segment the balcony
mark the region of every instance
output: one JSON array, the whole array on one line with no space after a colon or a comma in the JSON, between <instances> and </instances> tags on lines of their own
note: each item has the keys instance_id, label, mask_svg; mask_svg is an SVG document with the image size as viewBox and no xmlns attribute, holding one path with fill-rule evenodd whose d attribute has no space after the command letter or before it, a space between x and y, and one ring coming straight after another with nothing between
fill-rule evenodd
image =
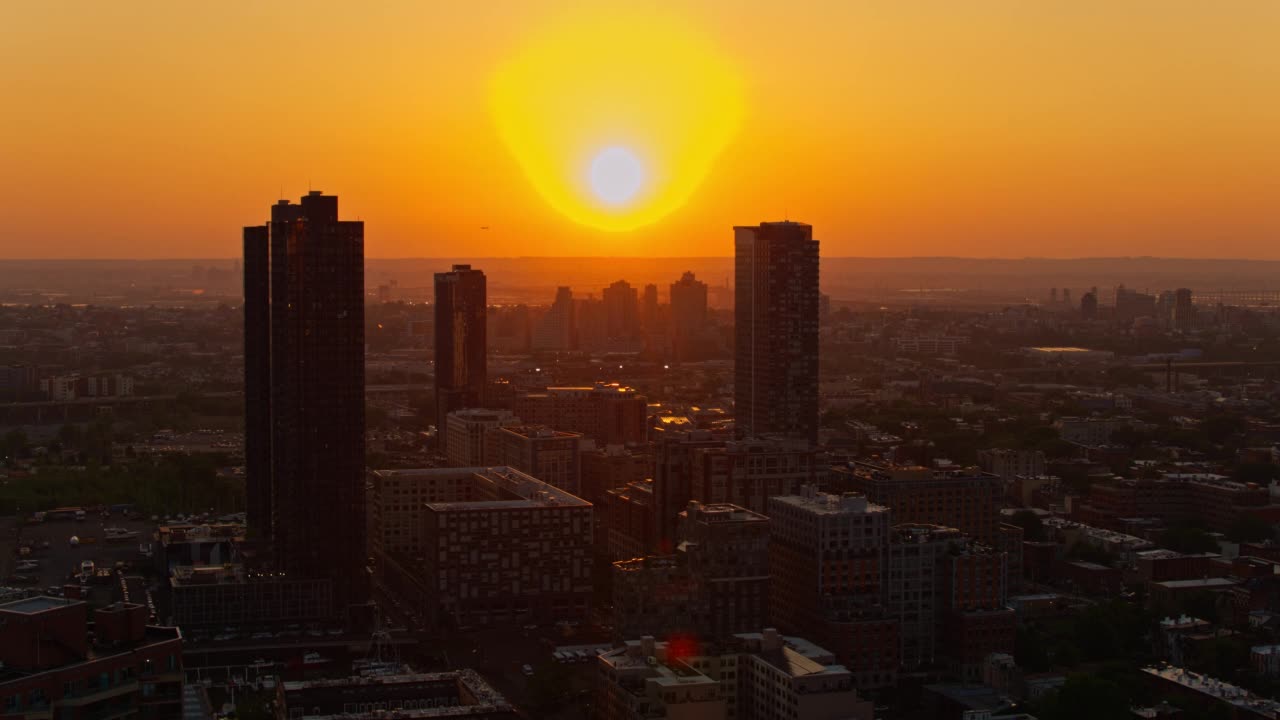
<instances>
[{"instance_id":1,"label":"balcony","mask_svg":"<svg viewBox=\"0 0 1280 720\"><path fill-rule=\"evenodd\" d=\"M56 703L60 706L75 707L81 707L112 698L139 692L139 684L136 679L105 688L89 689L72 693L65 696Z\"/></svg>"}]
</instances>

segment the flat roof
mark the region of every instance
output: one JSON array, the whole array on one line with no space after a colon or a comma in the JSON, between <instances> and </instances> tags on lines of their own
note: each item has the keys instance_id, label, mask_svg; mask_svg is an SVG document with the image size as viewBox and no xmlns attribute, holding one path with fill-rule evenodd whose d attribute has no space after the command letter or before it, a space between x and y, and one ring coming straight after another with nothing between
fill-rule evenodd
<instances>
[{"instance_id":1,"label":"flat roof","mask_svg":"<svg viewBox=\"0 0 1280 720\"><path fill-rule=\"evenodd\" d=\"M57 608L67 607L83 601L44 596L36 596L0 605L0 611L24 614L33 614Z\"/></svg>"},{"instance_id":2,"label":"flat roof","mask_svg":"<svg viewBox=\"0 0 1280 720\"><path fill-rule=\"evenodd\" d=\"M889 513L889 508L869 502L864 495L852 493L846 496L824 493L818 493L811 497L800 495L780 495L769 498L770 501L788 505L816 515L855 515Z\"/></svg>"},{"instance_id":3,"label":"flat roof","mask_svg":"<svg viewBox=\"0 0 1280 720\"><path fill-rule=\"evenodd\" d=\"M1162 581L1155 584L1171 588L1218 587L1238 585L1237 582L1228 578L1220 578L1208 578L1181 580Z\"/></svg>"}]
</instances>

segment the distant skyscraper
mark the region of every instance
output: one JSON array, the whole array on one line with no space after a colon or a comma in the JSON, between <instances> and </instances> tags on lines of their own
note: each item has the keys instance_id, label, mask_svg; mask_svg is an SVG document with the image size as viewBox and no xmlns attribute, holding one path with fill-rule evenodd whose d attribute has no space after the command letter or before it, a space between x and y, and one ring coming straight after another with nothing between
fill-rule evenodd
<instances>
[{"instance_id":1,"label":"distant skyscraper","mask_svg":"<svg viewBox=\"0 0 1280 720\"><path fill-rule=\"evenodd\" d=\"M457 410L482 406L487 377L486 360L486 278L483 272L468 265L454 265L452 271L435 274L435 388L437 408L437 429L443 431L448 414ZM442 450L447 444L447 432L439 432L437 436Z\"/></svg>"},{"instance_id":2,"label":"distant skyscraper","mask_svg":"<svg viewBox=\"0 0 1280 720\"><path fill-rule=\"evenodd\" d=\"M706 283L699 281L692 272L685 272L680 280L670 285L671 325L677 336L682 334L691 335L701 330L707 324L708 290Z\"/></svg>"},{"instance_id":3,"label":"distant skyscraper","mask_svg":"<svg viewBox=\"0 0 1280 720\"><path fill-rule=\"evenodd\" d=\"M364 475L365 454L363 222L338 221L337 198L312 191L296 205L282 199L272 208L270 225L245 228L245 293L246 455L250 521L257 524L254 534L272 539L274 566L294 577L324 579L331 582L335 607L343 610L368 600Z\"/></svg>"},{"instance_id":4,"label":"distant skyscraper","mask_svg":"<svg viewBox=\"0 0 1280 720\"><path fill-rule=\"evenodd\" d=\"M1179 288L1174 293L1173 316L1173 325L1179 331L1185 333L1189 332L1193 329L1195 310L1192 290L1187 288Z\"/></svg>"},{"instance_id":5,"label":"distant skyscraper","mask_svg":"<svg viewBox=\"0 0 1280 720\"><path fill-rule=\"evenodd\" d=\"M648 284L644 286L640 308L640 325L646 333L653 333L658 330L659 322L658 286L654 284Z\"/></svg>"},{"instance_id":6,"label":"distant skyscraper","mask_svg":"<svg viewBox=\"0 0 1280 720\"><path fill-rule=\"evenodd\" d=\"M1156 297L1152 295L1135 290L1125 288L1123 284L1116 288L1115 303L1115 314L1118 319L1127 320L1132 320L1139 317L1154 317L1156 313Z\"/></svg>"},{"instance_id":7,"label":"distant skyscraper","mask_svg":"<svg viewBox=\"0 0 1280 720\"><path fill-rule=\"evenodd\" d=\"M607 336L611 339L637 337L639 333L638 297L636 289L624 280L619 280L604 289L602 293L606 317Z\"/></svg>"},{"instance_id":8,"label":"distant skyscraper","mask_svg":"<svg viewBox=\"0 0 1280 720\"><path fill-rule=\"evenodd\" d=\"M1083 294L1081 298L1081 316L1085 319L1092 319L1096 317L1098 307L1097 288L1093 289Z\"/></svg>"},{"instance_id":9,"label":"distant skyscraper","mask_svg":"<svg viewBox=\"0 0 1280 720\"><path fill-rule=\"evenodd\" d=\"M533 336L532 344L534 349L543 350L566 351L575 348L575 306L571 289L566 286L558 287L554 302L542 318Z\"/></svg>"},{"instance_id":10,"label":"distant skyscraper","mask_svg":"<svg viewBox=\"0 0 1280 720\"><path fill-rule=\"evenodd\" d=\"M243 236L244 334L245 450L245 465L248 533L252 539L268 541L272 538L271 426L271 368L270 225L244 227Z\"/></svg>"},{"instance_id":11,"label":"distant skyscraper","mask_svg":"<svg viewBox=\"0 0 1280 720\"><path fill-rule=\"evenodd\" d=\"M818 430L819 243L813 239L811 225L786 221L750 227L735 227L735 422L742 435L783 434L801 437L816 445Z\"/></svg>"}]
</instances>

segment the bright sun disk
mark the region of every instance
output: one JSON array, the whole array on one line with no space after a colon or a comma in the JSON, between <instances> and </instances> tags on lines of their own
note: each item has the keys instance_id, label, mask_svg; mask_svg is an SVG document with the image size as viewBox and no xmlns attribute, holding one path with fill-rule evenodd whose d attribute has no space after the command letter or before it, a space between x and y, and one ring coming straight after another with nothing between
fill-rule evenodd
<instances>
[{"instance_id":1,"label":"bright sun disk","mask_svg":"<svg viewBox=\"0 0 1280 720\"><path fill-rule=\"evenodd\" d=\"M589 10L562 16L530 31L525 43L494 71L489 105L497 131L533 187L552 207L577 223L607 231L626 231L655 222L682 206L704 180L737 131L744 113L744 86L735 68L710 40L679 15L655 8L628 8L623 12L611 6L608 12Z\"/></svg>"},{"instance_id":2,"label":"bright sun disk","mask_svg":"<svg viewBox=\"0 0 1280 720\"><path fill-rule=\"evenodd\" d=\"M629 149L621 147L610 147L599 152L592 161L590 171L590 181L591 187L596 196L611 206L621 206L633 199L641 188L644 181L644 169L638 157Z\"/></svg>"}]
</instances>

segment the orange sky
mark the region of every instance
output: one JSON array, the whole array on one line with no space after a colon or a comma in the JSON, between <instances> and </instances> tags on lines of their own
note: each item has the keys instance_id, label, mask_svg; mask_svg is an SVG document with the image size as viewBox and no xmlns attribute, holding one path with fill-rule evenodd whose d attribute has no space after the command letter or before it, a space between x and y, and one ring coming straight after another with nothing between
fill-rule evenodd
<instances>
[{"instance_id":1,"label":"orange sky","mask_svg":"<svg viewBox=\"0 0 1280 720\"><path fill-rule=\"evenodd\" d=\"M605 233L579 224L546 202L501 137L490 107L494 74L546 27L586 11L566 3L307 0L303 2L65 1L0 3L0 257L229 257L239 253L239 226L263 221L280 191L294 199L312 186L341 195L344 216L366 220L368 256L617 255L730 255L732 225L788 216L813 223L826 255L1100 256L1135 255L1280 258L1280 2L943 0L792 1L710 0L654 5L677 13L740 77L743 111L733 136L680 206L646 227Z\"/></svg>"}]
</instances>

